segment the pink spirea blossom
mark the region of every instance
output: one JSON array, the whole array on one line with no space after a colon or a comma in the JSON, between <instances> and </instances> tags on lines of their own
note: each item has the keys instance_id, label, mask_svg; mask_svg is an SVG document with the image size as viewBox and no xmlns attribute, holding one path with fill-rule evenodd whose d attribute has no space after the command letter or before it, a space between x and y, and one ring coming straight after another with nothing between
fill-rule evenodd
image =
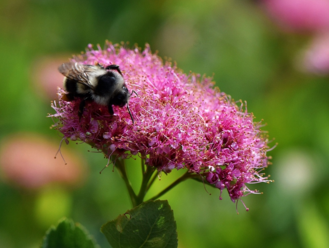
<instances>
[{"instance_id":1,"label":"pink spirea blossom","mask_svg":"<svg viewBox=\"0 0 329 248\"><path fill-rule=\"evenodd\" d=\"M291 31L299 31L316 32L325 30L329 29L329 0L262 0L263 4L265 8L271 17L280 25L285 29Z\"/></svg>"},{"instance_id":2,"label":"pink spirea blossom","mask_svg":"<svg viewBox=\"0 0 329 248\"><path fill-rule=\"evenodd\" d=\"M321 75L328 75L329 73L329 32L321 34L320 34L315 37L311 42L309 46L306 50L303 55L302 62L302 69L308 72Z\"/></svg>"},{"instance_id":3,"label":"pink spirea blossom","mask_svg":"<svg viewBox=\"0 0 329 248\"><path fill-rule=\"evenodd\" d=\"M100 48L94 50L90 44L85 55L72 59L85 64L92 64L99 63L105 66L112 64L119 65L129 90L138 92L138 96L132 95L129 102L129 106L134 118L134 125L126 109L114 106L114 115L110 116L106 106L101 106L93 102L87 103L82 117L79 122L78 112L80 100L68 102L61 99L63 91L59 90L59 103L54 102L52 106L56 112L53 116L59 119L58 123L54 125L67 139L83 141L104 152L107 157L114 155L123 158L139 153L146 158L146 164L167 173L174 169L186 168L189 172L198 174L222 191L227 188L230 198L234 201L250 193L258 193L246 187L247 183L269 182L268 178L260 172L268 165L268 158L266 154L268 148L266 135L259 129L260 123L253 123L253 115L244 110L241 101L238 105L224 93L212 88L213 84L212 79L195 74L186 75L169 62L164 63L156 54L152 54L148 45L143 52L137 48L132 50L118 45L107 44L104 50Z\"/></svg>"},{"instance_id":4,"label":"pink spirea blossom","mask_svg":"<svg viewBox=\"0 0 329 248\"><path fill-rule=\"evenodd\" d=\"M84 162L75 154L66 150L65 151L66 164L60 159L53 159L49 160L49 158L54 156L54 152L58 147L43 136L27 133L18 133L13 135L9 135L2 143L0 149L0 174L4 181L14 184L26 189L38 189L50 184L55 183L72 186L78 186L84 180L86 169Z\"/></svg>"}]
</instances>

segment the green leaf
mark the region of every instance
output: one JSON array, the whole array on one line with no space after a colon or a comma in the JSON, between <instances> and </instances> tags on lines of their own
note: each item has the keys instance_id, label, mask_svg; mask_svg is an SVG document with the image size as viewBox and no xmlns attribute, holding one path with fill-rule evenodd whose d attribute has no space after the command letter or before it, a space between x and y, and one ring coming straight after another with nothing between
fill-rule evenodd
<instances>
[{"instance_id":1,"label":"green leaf","mask_svg":"<svg viewBox=\"0 0 329 248\"><path fill-rule=\"evenodd\" d=\"M97 247L92 239L82 226L78 223L74 224L72 220L64 219L60 221L57 227L51 227L47 232L44 238L41 247L42 248L95 248Z\"/></svg>"},{"instance_id":2,"label":"green leaf","mask_svg":"<svg viewBox=\"0 0 329 248\"><path fill-rule=\"evenodd\" d=\"M143 203L115 219L115 220L109 222L102 226L101 231L106 237L108 241L113 248L177 248L177 240L176 223L174 219L173 213L167 201L155 200L157 201L150 201Z\"/></svg>"}]
</instances>

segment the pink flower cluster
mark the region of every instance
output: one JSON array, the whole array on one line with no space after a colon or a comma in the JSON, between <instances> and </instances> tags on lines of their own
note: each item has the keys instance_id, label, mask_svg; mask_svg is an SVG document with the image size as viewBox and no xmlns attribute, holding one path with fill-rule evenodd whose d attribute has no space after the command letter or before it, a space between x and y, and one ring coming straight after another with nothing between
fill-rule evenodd
<instances>
[{"instance_id":1,"label":"pink flower cluster","mask_svg":"<svg viewBox=\"0 0 329 248\"><path fill-rule=\"evenodd\" d=\"M73 60L86 64L92 64L99 63L105 66L115 64L120 66L129 91L135 90L139 96L132 95L129 102L129 106L134 118L134 125L126 109L114 106L114 115L110 116L106 106L101 106L93 102L87 103L82 117L79 122L78 112L80 100L68 102L61 100L63 91L59 90L59 103L54 102L52 106L56 112L53 116L60 120L55 126L67 139L83 141L104 152L107 157L114 155L125 158L133 154L140 154L147 159L145 163L167 173L174 169L186 168L189 172L198 174L222 191L227 188L230 198L234 201L250 193L258 193L246 187L246 183L270 182L261 172L268 164L268 158L266 153L269 149L267 145L267 137L260 129L260 123L253 123L253 115L244 110L241 101L238 105L224 93L212 88L213 82L208 78L195 74L186 75L168 62L164 63L157 55L152 54L148 45L143 52L137 48L132 50L118 45L107 44L104 50L100 48L93 50L90 44L84 56Z\"/></svg>"}]
</instances>

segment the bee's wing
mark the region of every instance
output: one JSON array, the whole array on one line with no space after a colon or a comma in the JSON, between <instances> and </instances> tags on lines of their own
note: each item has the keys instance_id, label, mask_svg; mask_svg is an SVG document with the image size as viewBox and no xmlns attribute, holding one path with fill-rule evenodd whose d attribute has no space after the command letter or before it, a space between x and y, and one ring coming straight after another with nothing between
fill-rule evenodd
<instances>
[{"instance_id":1,"label":"bee's wing","mask_svg":"<svg viewBox=\"0 0 329 248\"><path fill-rule=\"evenodd\" d=\"M68 62L70 63L65 63L61 65L58 69L61 74L70 79L75 80L79 83L80 83L90 88L94 88L94 86L90 83L90 79L88 75L92 73L101 69L102 68L96 65L84 65L80 63L75 62L75 63L71 62L73 63Z\"/></svg>"}]
</instances>

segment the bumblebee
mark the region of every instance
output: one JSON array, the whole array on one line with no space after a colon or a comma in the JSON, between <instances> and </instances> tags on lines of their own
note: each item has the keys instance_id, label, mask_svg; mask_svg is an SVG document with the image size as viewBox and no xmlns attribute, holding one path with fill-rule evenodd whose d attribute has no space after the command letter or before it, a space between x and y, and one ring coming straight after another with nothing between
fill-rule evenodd
<instances>
[{"instance_id":1,"label":"bumblebee","mask_svg":"<svg viewBox=\"0 0 329 248\"><path fill-rule=\"evenodd\" d=\"M130 94L126 85L121 71L118 65L113 64L105 67L99 64L93 65L86 65L76 62L71 62L60 65L58 71L65 76L63 83L64 89L67 93L64 95L63 100L72 101L77 98L81 98L78 114L80 120L83 114L86 101L93 101L101 105L108 107L108 111L112 116L114 113L112 105L123 107L127 104L127 109L134 124L134 120L129 108L128 102L130 97L134 91Z\"/></svg>"}]
</instances>

